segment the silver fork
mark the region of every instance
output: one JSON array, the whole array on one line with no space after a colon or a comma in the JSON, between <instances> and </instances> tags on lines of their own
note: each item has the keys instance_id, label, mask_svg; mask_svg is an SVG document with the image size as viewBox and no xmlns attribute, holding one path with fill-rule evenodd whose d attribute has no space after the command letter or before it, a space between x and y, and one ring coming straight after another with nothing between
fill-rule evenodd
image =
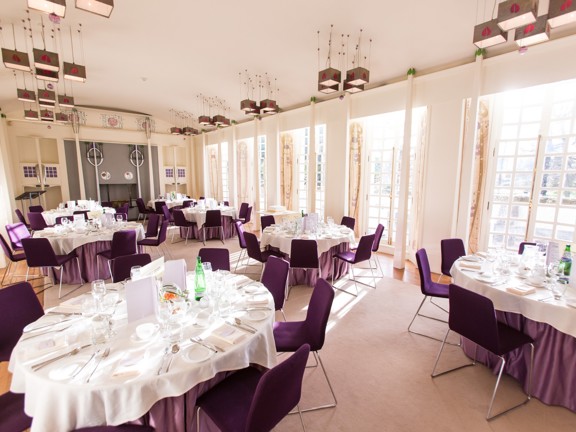
<instances>
[{"instance_id":1,"label":"silver fork","mask_svg":"<svg viewBox=\"0 0 576 432\"><path fill-rule=\"evenodd\" d=\"M92 377L95 372L98 368L102 360L108 356L110 352L110 348L108 347L107 347L104 352L98 359L94 368L86 380L86 383L88 383Z\"/></svg>"},{"instance_id":2,"label":"silver fork","mask_svg":"<svg viewBox=\"0 0 576 432\"><path fill-rule=\"evenodd\" d=\"M190 340L195 343L200 345L214 352L215 353L222 352L225 351L221 348L217 346L208 343L203 340L202 338L198 337L191 337Z\"/></svg>"}]
</instances>

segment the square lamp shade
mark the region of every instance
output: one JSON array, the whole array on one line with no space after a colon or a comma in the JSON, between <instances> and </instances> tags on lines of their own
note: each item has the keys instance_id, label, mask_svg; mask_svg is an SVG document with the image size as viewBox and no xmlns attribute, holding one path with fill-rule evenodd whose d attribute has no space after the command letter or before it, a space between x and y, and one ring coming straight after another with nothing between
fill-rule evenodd
<instances>
[{"instance_id":1,"label":"square lamp shade","mask_svg":"<svg viewBox=\"0 0 576 432\"><path fill-rule=\"evenodd\" d=\"M47 14L54 14L60 17L65 17L66 8L66 4L65 0L28 0L27 3L29 8L41 11Z\"/></svg>"},{"instance_id":2,"label":"square lamp shade","mask_svg":"<svg viewBox=\"0 0 576 432\"><path fill-rule=\"evenodd\" d=\"M320 71L318 77L318 81L319 85L328 86L333 86L341 82L341 72L333 68L327 68L327 69Z\"/></svg>"},{"instance_id":3,"label":"square lamp shade","mask_svg":"<svg viewBox=\"0 0 576 432\"><path fill-rule=\"evenodd\" d=\"M356 93L360 92L364 90L364 85L354 85L349 82L345 81L344 80L343 90L349 93Z\"/></svg>"},{"instance_id":4,"label":"square lamp shade","mask_svg":"<svg viewBox=\"0 0 576 432\"><path fill-rule=\"evenodd\" d=\"M479 24L474 27L473 43L479 48L485 48L499 44L507 41L507 35L505 31L501 30L498 24L497 19L493 19L493 20Z\"/></svg>"},{"instance_id":5,"label":"square lamp shade","mask_svg":"<svg viewBox=\"0 0 576 432\"><path fill-rule=\"evenodd\" d=\"M38 112L33 110L25 110L24 114L24 118L28 120L37 120L39 119Z\"/></svg>"},{"instance_id":6,"label":"square lamp shade","mask_svg":"<svg viewBox=\"0 0 576 432\"><path fill-rule=\"evenodd\" d=\"M198 133L199 132L195 129L187 126L188 127L184 127L183 130L184 135L197 135Z\"/></svg>"},{"instance_id":7,"label":"square lamp shade","mask_svg":"<svg viewBox=\"0 0 576 432\"><path fill-rule=\"evenodd\" d=\"M8 68L10 68L25 71L29 71L31 70L29 58L28 53L2 48L2 57L4 65Z\"/></svg>"},{"instance_id":8,"label":"square lamp shade","mask_svg":"<svg viewBox=\"0 0 576 432\"><path fill-rule=\"evenodd\" d=\"M221 126L225 124L225 122L226 118L222 115L216 115L212 117L212 124L216 125L217 126Z\"/></svg>"},{"instance_id":9,"label":"square lamp shade","mask_svg":"<svg viewBox=\"0 0 576 432\"><path fill-rule=\"evenodd\" d=\"M276 101L269 99L265 99L260 102L260 110L264 113L273 113L277 112L278 109Z\"/></svg>"},{"instance_id":10,"label":"square lamp shade","mask_svg":"<svg viewBox=\"0 0 576 432\"><path fill-rule=\"evenodd\" d=\"M30 90L24 89L17 89L17 94L18 100L19 100L27 102L36 102L36 97L35 92Z\"/></svg>"},{"instance_id":11,"label":"square lamp shade","mask_svg":"<svg viewBox=\"0 0 576 432\"><path fill-rule=\"evenodd\" d=\"M54 82L58 82L59 78L58 72L54 71L51 71L37 68L36 71L36 78L39 80L49 81Z\"/></svg>"},{"instance_id":12,"label":"square lamp shade","mask_svg":"<svg viewBox=\"0 0 576 432\"><path fill-rule=\"evenodd\" d=\"M57 53L47 51L34 48L33 50L34 64L36 68L39 68L44 70L58 72L60 67L59 64L59 57Z\"/></svg>"},{"instance_id":13,"label":"square lamp shade","mask_svg":"<svg viewBox=\"0 0 576 432\"><path fill-rule=\"evenodd\" d=\"M255 101L248 99L246 99L241 101L241 110L246 114L259 109Z\"/></svg>"},{"instance_id":14,"label":"square lamp shade","mask_svg":"<svg viewBox=\"0 0 576 432\"><path fill-rule=\"evenodd\" d=\"M576 22L576 0L550 0L548 15L548 22L552 28L556 28L556 27L571 23Z\"/></svg>"},{"instance_id":15,"label":"square lamp shade","mask_svg":"<svg viewBox=\"0 0 576 432\"><path fill-rule=\"evenodd\" d=\"M346 82L354 86L359 86L365 84L369 82L369 72L366 68L358 67L347 71L346 77Z\"/></svg>"},{"instance_id":16,"label":"square lamp shade","mask_svg":"<svg viewBox=\"0 0 576 432\"><path fill-rule=\"evenodd\" d=\"M62 123L66 123L69 121L69 117L68 114L59 112L55 113L55 121L58 122Z\"/></svg>"},{"instance_id":17,"label":"square lamp shade","mask_svg":"<svg viewBox=\"0 0 576 432\"><path fill-rule=\"evenodd\" d=\"M54 121L54 115L53 111L46 109L45 110L41 110L40 115L41 120L48 121Z\"/></svg>"},{"instance_id":18,"label":"square lamp shade","mask_svg":"<svg viewBox=\"0 0 576 432\"><path fill-rule=\"evenodd\" d=\"M56 101L56 96L55 91L53 91L45 89L38 89L38 98L39 102L48 102L54 104Z\"/></svg>"},{"instance_id":19,"label":"square lamp shade","mask_svg":"<svg viewBox=\"0 0 576 432\"><path fill-rule=\"evenodd\" d=\"M75 107L74 101L74 97L66 95L58 95L58 103L60 107L71 108Z\"/></svg>"},{"instance_id":20,"label":"square lamp shade","mask_svg":"<svg viewBox=\"0 0 576 432\"><path fill-rule=\"evenodd\" d=\"M174 135L178 135L182 134L182 129L178 127L171 127L170 129L170 133Z\"/></svg>"},{"instance_id":21,"label":"square lamp shade","mask_svg":"<svg viewBox=\"0 0 576 432\"><path fill-rule=\"evenodd\" d=\"M212 120L209 116L203 115L198 117L198 123L202 126L208 126L212 125Z\"/></svg>"},{"instance_id":22,"label":"square lamp shade","mask_svg":"<svg viewBox=\"0 0 576 432\"><path fill-rule=\"evenodd\" d=\"M114 7L114 0L76 0L76 8L84 10L99 15L109 18L111 14Z\"/></svg>"},{"instance_id":23,"label":"square lamp shade","mask_svg":"<svg viewBox=\"0 0 576 432\"><path fill-rule=\"evenodd\" d=\"M506 31L513 29L532 23L536 21L538 4L538 0L508 0L498 4L498 13L497 18L499 27L503 30Z\"/></svg>"},{"instance_id":24,"label":"square lamp shade","mask_svg":"<svg viewBox=\"0 0 576 432\"><path fill-rule=\"evenodd\" d=\"M76 64L75 63L71 63L63 62L64 76L65 79L80 82L86 82L86 70L85 66Z\"/></svg>"},{"instance_id":25,"label":"square lamp shade","mask_svg":"<svg viewBox=\"0 0 576 432\"><path fill-rule=\"evenodd\" d=\"M548 17L547 15L539 16L535 23L528 24L515 30L515 41L520 47L532 45L549 40L550 27L547 21Z\"/></svg>"},{"instance_id":26,"label":"square lamp shade","mask_svg":"<svg viewBox=\"0 0 576 432\"><path fill-rule=\"evenodd\" d=\"M327 86L320 84L318 84L318 91L325 94L330 94L336 92L338 92L339 88L339 84L336 84L331 86Z\"/></svg>"}]
</instances>

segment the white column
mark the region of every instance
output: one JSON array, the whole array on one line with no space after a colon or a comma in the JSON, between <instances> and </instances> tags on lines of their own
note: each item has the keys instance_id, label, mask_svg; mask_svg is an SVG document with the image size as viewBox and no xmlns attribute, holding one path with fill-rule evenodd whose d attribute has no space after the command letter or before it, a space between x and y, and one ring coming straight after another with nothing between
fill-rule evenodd
<instances>
[{"instance_id":1,"label":"white column","mask_svg":"<svg viewBox=\"0 0 576 432\"><path fill-rule=\"evenodd\" d=\"M258 217L256 212L260 210L260 199L259 170L259 147L258 143L259 129L260 118L254 118L254 129L253 152L253 158L254 162L253 166L254 190L254 204L252 213L254 218L257 230L261 229L260 228L260 218Z\"/></svg>"},{"instance_id":2,"label":"white column","mask_svg":"<svg viewBox=\"0 0 576 432\"><path fill-rule=\"evenodd\" d=\"M317 155L316 148L316 143L315 128L316 124L315 111L315 100L311 98L310 109L310 139L308 153L308 204L307 202L308 213L312 213L316 211L316 169L317 171L316 160Z\"/></svg>"},{"instance_id":3,"label":"white column","mask_svg":"<svg viewBox=\"0 0 576 432\"><path fill-rule=\"evenodd\" d=\"M149 137L147 138L148 158L149 180L150 199L152 199L152 200L156 198L155 194L154 185L153 169L152 160L152 155L151 138Z\"/></svg>"},{"instance_id":4,"label":"white column","mask_svg":"<svg viewBox=\"0 0 576 432\"><path fill-rule=\"evenodd\" d=\"M137 176L138 196L138 197L142 197L141 190L140 170L139 163L138 149L138 145L135 145L136 166Z\"/></svg>"},{"instance_id":5,"label":"white column","mask_svg":"<svg viewBox=\"0 0 576 432\"><path fill-rule=\"evenodd\" d=\"M232 125L232 139L229 145L229 150L228 154L229 166L228 174L229 178L228 182L229 184L229 195L231 203L230 204L238 208L240 204L237 195L237 178L236 173L237 161L236 156L237 140L236 136L237 130L236 131L237 126L235 122Z\"/></svg>"},{"instance_id":6,"label":"white column","mask_svg":"<svg viewBox=\"0 0 576 432\"><path fill-rule=\"evenodd\" d=\"M80 190L80 199L85 200L86 196L83 170L81 153L79 137L79 130L80 126L79 121L79 115L77 110L73 108L72 113L72 126L75 138L76 147L77 165L79 179L78 179Z\"/></svg>"},{"instance_id":7,"label":"white column","mask_svg":"<svg viewBox=\"0 0 576 432\"><path fill-rule=\"evenodd\" d=\"M408 194L410 175L410 157L413 101L413 79L414 75L409 73L407 81L404 133L401 166L398 217L396 221L396 239L394 247L394 258L393 262L394 268L401 269L405 268L407 227L408 207Z\"/></svg>"}]
</instances>

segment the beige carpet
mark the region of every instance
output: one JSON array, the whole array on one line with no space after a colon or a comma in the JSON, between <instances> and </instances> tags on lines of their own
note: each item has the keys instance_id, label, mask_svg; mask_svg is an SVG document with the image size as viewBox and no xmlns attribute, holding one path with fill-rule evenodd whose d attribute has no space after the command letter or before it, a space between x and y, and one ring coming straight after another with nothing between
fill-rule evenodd
<instances>
[{"instance_id":1,"label":"beige carpet","mask_svg":"<svg viewBox=\"0 0 576 432\"><path fill-rule=\"evenodd\" d=\"M418 431L513 432L576 431L576 414L563 408L547 406L536 400L491 422L484 419L495 378L488 369L479 365L431 380L430 373L441 342L408 333L407 326L422 298L419 288L390 278L383 278L376 289L362 288L357 298L338 291L334 302L325 345L321 355L338 398L338 407L304 414L304 419L308 432L341 431L390 431L399 432ZM327 402L331 396L320 369L310 367L305 374L301 407L306 407ZM297 286L293 288L285 308L288 320L304 319L311 291L310 287ZM167 241L168 258L185 258L191 269L201 243L192 241L186 245L182 242L171 244ZM522 398L520 387L512 378L504 377L495 409ZM418 317L414 329L442 338L447 326ZM443 366L449 367L467 361L458 347L450 347L445 352ZM282 432L301 431L298 415L290 415L275 430ZM238 254L238 239L229 239L224 246L220 241L209 241L207 247L229 247L234 264ZM46 307L56 304L57 288L46 290ZM442 316L433 305L427 304L425 311ZM248 270L259 276L261 266L254 266ZM86 285L69 296L76 295L90 288ZM75 287L66 286L64 293Z\"/></svg>"}]
</instances>

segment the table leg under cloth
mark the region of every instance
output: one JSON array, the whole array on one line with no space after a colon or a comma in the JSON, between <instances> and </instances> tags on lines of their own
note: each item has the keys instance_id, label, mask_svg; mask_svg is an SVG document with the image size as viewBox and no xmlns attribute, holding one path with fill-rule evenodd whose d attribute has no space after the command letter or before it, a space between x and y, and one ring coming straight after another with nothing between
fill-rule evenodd
<instances>
[{"instance_id":1,"label":"table leg under cloth","mask_svg":"<svg viewBox=\"0 0 576 432\"><path fill-rule=\"evenodd\" d=\"M236 231L233 219L229 216L222 216L222 223L224 235L224 239L232 238L236 236ZM199 232L201 228L195 225L189 230L189 239L200 239ZM219 230L215 228L216 229L208 229L206 232L206 239L219 239ZM180 234L181 238L185 239L188 231L187 228L180 227Z\"/></svg>"},{"instance_id":2,"label":"table leg under cloth","mask_svg":"<svg viewBox=\"0 0 576 432\"><path fill-rule=\"evenodd\" d=\"M533 338L535 342L534 367L532 378L532 395L545 404L562 406L576 412L576 368L574 368L574 359L576 355L576 338L561 332L550 325L532 320L516 313L498 311L497 316L500 321L523 332ZM515 378L523 385L525 392L528 388L529 346L522 349L518 349L504 356L506 363L504 371ZM491 368L497 373L500 359L478 346L477 359ZM475 344L463 338L463 351L471 358L473 357Z\"/></svg>"},{"instance_id":3,"label":"table leg under cloth","mask_svg":"<svg viewBox=\"0 0 576 432\"><path fill-rule=\"evenodd\" d=\"M349 250L349 243L341 243L338 245L334 246L329 250L321 254L319 258L319 262L321 271L321 277L332 283L332 256L337 253ZM318 271L311 269L290 269L289 286L300 285L314 286L318 278ZM349 268L349 264L341 260L337 260L335 264L334 273L334 280L338 279L347 273ZM286 259L289 260L288 256Z\"/></svg>"}]
</instances>

